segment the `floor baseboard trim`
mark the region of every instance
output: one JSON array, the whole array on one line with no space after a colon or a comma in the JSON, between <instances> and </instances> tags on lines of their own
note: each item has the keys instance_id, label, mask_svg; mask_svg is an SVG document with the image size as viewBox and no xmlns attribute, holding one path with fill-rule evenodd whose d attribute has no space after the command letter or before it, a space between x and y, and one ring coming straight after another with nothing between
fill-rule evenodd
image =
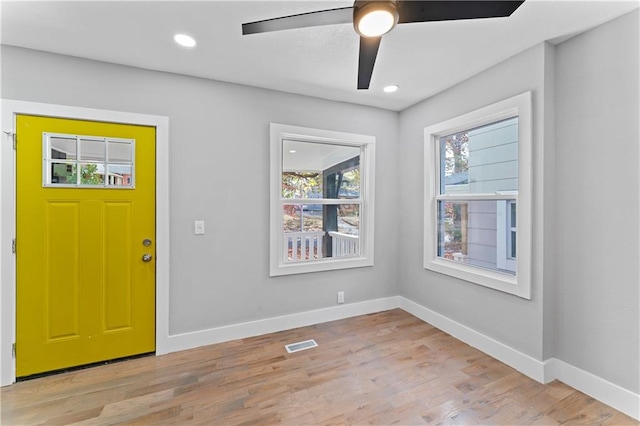
<instances>
[{"instance_id":1,"label":"floor baseboard trim","mask_svg":"<svg viewBox=\"0 0 640 426\"><path fill-rule=\"evenodd\" d=\"M519 371L529 377L541 383L544 383L545 375L545 362L540 361L514 349L462 324L429 309L404 297L400 297L400 308L441 330L489 355Z\"/></svg>"},{"instance_id":2,"label":"floor baseboard trim","mask_svg":"<svg viewBox=\"0 0 640 426\"><path fill-rule=\"evenodd\" d=\"M222 342L250 337L363 315L399 308L508 365L540 383L547 383L556 379L614 408L635 419L640 421L640 396L608 381L556 358L540 361L502 343L471 328L427 308L402 296L395 296L348 304L220 327L199 331L168 336L166 353L190 349Z\"/></svg>"},{"instance_id":3,"label":"floor baseboard trim","mask_svg":"<svg viewBox=\"0 0 640 426\"><path fill-rule=\"evenodd\" d=\"M593 374L565 362L559 359L551 358L546 363L545 375L547 382L556 379L602 402L612 407L637 420L640 420L640 395L630 391Z\"/></svg>"},{"instance_id":4,"label":"floor baseboard trim","mask_svg":"<svg viewBox=\"0 0 640 426\"><path fill-rule=\"evenodd\" d=\"M640 395L634 393L593 374L578 368L559 359L553 358L543 361L537 360L527 355L451 319L435 312L406 298L399 296L399 303L400 308L460 340L472 346L514 368L531 378L541 383L548 383L556 379L610 406L635 419L640 421Z\"/></svg>"},{"instance_id":5,"label":"floor baseboard trim","mask_svg":"<svg viewBox=\"0 0 640 426\"><path fill-rule=\"evenodd\" d=\"M223 342L266 334L295 328L308 326L336 320L384 311L398 308L399 301L397 296L384 298L342 305L287 315L236 324L169 336L167 340L167 349L165 353L169 353Z\"/></svg>"}]
</instances>

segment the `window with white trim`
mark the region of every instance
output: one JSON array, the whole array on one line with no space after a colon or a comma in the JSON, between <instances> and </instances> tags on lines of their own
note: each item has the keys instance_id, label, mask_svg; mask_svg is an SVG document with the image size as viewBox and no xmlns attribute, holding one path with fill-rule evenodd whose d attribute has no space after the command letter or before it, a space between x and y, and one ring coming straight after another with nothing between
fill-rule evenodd
<instances>
[{"instance_id":1,"label":"window with white trim","mask_svg":"<svg viewBox=\"0 0 640 426\"><path fill-rule=\"evenodd\" d=\"M271 123L271 195L270 276L283 275L367 266L373 265L373 172L375 153L375 137Z\"/></svg>"},{"instance_id":2,"label":"window with white trim","mask_svg":"<svg viewBox=\"0 0 640 426\"><path fill-rule=\"evenodd\" d=\"M528 92L472 112L425 128L425 195L424 268L530 299L531 258L531 94Z\"/></svg>"},{"instance_id":3,"label":"window with white trim","mask_svg":"<svg viewBox=\"0 0 640 426\"><path fill-rule=\"evenodd\" d=\"M133 189L135 176L135 140L100 136L85 136L44 132L42 137L43 145L43 187L58 187L126 189Z\"/></svg>"}]
</instances>

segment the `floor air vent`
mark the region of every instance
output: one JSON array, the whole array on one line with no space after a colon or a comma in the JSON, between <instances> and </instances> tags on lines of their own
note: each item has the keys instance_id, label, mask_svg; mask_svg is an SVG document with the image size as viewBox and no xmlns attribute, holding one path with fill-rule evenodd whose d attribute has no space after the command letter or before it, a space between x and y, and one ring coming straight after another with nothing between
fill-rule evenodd
<instances>
[{"instance_id":1,"label":"floor air vent","mask_svg":"<svg viewBox=\"0 0 640 426\"><path fill-rule=\"evenodd\" d=\"M285 347L288 353L292 353L316 347L319 345L315 342L316 341L312 339L306 341L285 345Z\"/></svg>"}]
</instances>

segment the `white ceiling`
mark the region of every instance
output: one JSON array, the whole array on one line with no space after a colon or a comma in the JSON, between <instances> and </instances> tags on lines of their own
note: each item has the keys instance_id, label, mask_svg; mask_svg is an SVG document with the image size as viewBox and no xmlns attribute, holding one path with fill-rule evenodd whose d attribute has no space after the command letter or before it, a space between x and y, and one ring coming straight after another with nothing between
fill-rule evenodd
<instances>
[{"instance_id":1,"label":"white ceiling","mask_svg":"<svg viewBox=\"0 0 640 426\"><path fill-rule=\"evenodd\" d=\"M316 1L218 1L180 2L164 1L105 2L85 1L61 2L1 1L1 44L11 45L133 66L261 87L394 110L402 110L542 41L570 37L639 7L639 0L615 1L567 1L527 0L510 18L404 24L383 37L369 91L356 91L358 39L350 24L299 29L246 36L241 35L241 23L293 14L352 5L351 1L334 0ZM195 36L198 46L190 50L178 47L171 38L177 31ZM382 88L389 84L398 84L401 90L392 94L383 93Z\"/></svg>"}]
</instances>

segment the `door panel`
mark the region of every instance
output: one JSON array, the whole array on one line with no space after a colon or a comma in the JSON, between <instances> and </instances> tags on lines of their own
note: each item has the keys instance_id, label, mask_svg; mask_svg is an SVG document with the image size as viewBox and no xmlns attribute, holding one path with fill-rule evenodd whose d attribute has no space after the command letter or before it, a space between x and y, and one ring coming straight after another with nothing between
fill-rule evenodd
<instances>
[{"instance_id":1,"label":"door panel","mask_svg":"<svg viewBox=\"0 0 640 426\"><path fill-rule=\"evenodd\" d=\"M19 115L17 119L17 318L16 365L18 377L80 365L155 351L155 129L151 127ZM95 166L89 179L91 187L60 187L43 185L43 172L49 170L43 163L43 133L52 134L94 136L135 140L135 161L133 166L111 165L109 159L117 162L127 157L126 146L116 142L103 142L109 145L103 166ZM89 161L103 161L95 153L100 150L99 144L78 137L79 159L63 156L71 142L57 143L55 161L69 164L55 164L55 172L67 173L63 179L71 181L72 162L77 164L74 173L86 165L83 155L88 155ZM135 182L135 188L117 187L128 181ZM152 261L142 262L142 256L146 253L152 255ZM150 247L143 246L144 238L153 241ZM110 186L98 185L106 180Z\"/></svg>"},{"instance_id":2,"label":"door panel","mask_svg":"<svg viewBox=\"0 0 640 426\"><path fill-rule=\"evenodd\" d=\"M79 320L79 246L79 202L51 202L46 204L45 224L57 224L53 226L48 226L46 232L46 252L50 254L46 262L46 269L44 287L45 307L44 318L47 326L46 341L51 342L62 339L76 338L80 337Z\"/></svg>"},{"instance_id":3,"label":"door panel","mask_svg":"<svg viewBox=\"0 0 640 426\"><path fill-rule=\"evenodd\" d=\"M104 258L105 266L104 307L102 320L104 331L123 331L132 327L132 314L131 310L132 302L132 271L135 261L140 259L134 259L133 254L128 246L122 247L121 241L130 241L132 228L132 206L130 202L106 202L104 206L105 228L105 249Z\"/></svg>"}]
</instances>

